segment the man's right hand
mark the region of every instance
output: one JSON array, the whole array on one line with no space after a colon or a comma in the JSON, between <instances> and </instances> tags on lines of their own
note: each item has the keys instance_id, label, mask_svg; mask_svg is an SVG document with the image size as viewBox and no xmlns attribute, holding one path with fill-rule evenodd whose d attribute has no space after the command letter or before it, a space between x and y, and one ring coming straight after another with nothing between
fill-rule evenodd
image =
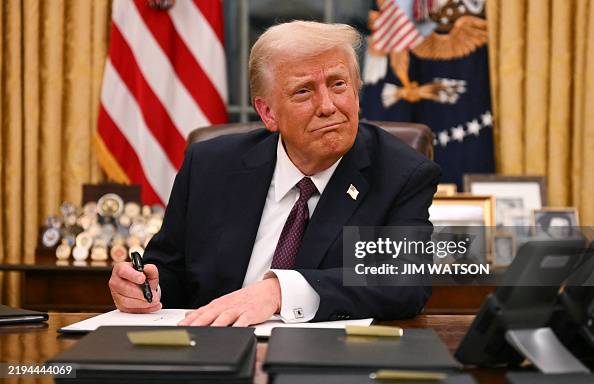
<instances>
[{"instance_id":1,"label":"man's right hand","mask_svg":"<svg viewBox=\"0 0 594 384\"><path fill-rule=\"evenodd\" d=\"M156 291L158 286L159 280L158 270L154 264L148 264L144 265L144 274L135 270L130 262L121 262L114 265L109 283L111 294L115 304L118 309L123 312L136 313L147 313L154 312L161 309L160 294ZM153 295L152 303L148 303L144 296L139 284L143 283L147 278Z\"/></svg>"}]
</instances>

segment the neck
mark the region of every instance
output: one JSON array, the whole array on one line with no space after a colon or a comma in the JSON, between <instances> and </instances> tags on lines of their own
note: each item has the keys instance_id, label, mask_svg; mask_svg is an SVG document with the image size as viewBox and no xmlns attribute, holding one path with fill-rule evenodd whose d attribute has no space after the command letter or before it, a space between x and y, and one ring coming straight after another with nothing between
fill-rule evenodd
<instances>
[{"instance_id":1,"label":"neck","mask_svg":"<svg viewBox=\"0 0 594 384\"><path fill-rule=\"evenodd\" d=\"M325 170L331 167L339 158L313 163L301 163L293 161L293 160L289 154L289 157L293 163L304 175L308 176L312 176Z\"/></svg>"},{"instance_id":2,"label":"neck","mask_svg":"<svg viewBox=\"0 0 594 384\"><path fill-rule=\"evenodd\" d=\"M313 161L304 157L300 156L296 153L294 153L286 147L286 146L283 140L282 143L283 147L290 161L294 164L297 169L306 176L312 176L327 169L340 159L340 156L321 159L317 159Z\"/></svg>"}]
</instances>

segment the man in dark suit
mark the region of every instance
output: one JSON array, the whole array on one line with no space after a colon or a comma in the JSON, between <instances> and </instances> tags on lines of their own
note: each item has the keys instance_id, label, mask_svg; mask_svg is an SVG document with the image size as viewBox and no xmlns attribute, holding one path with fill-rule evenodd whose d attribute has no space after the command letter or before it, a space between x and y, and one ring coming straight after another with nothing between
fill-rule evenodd
<instances>
[{"instance_id":1,"label":"man in dark suit","mask_svg":"<svg viewBox=\"0 0 594 384\"><path fill-rule=\"evenodd\" d=\"M348 225L384 226L430 226L428 212L440 172L438 166L381 129L358 121L360 77L354 49L359 43L359 34L349 26L296 21L272 27L258 39L250 56L250 77L253 103L267 129L240 135L231 135L192 145L187 151L184 163L175 181L161 230L151 241L144 255L146 272L156 300L147 303L137 285L144 281L144 275L134 271L127 262L114 266L110 286L116 307L127 312L151 312L165 307L198 308L188 313L180 325L248 325L263 322L275 313L288 322L373 317L383 319L413 316L421 310L430 295L430 287L347 287L342 283L342 227Z\"/></svg>"}]
</instances>

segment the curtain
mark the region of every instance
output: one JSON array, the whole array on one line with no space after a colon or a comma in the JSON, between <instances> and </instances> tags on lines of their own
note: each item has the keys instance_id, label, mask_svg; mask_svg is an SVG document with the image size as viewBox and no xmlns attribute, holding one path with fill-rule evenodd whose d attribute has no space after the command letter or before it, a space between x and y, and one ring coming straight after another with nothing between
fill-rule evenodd
<instances>
[{"instance_id":1,"label":"curtain","mask_svg":"<svg viewBox=\"0 0 594 384\"><path fill-rule=\"evenodd\" d=\"M487 0L491 88L495 122L495 154L498 173L510 175L544 175L547 179L548 206L577 206L581 225L588 226L594 225L594 98L594 0Z\"/></svg>"},{"instance_id":2,"label":"curtain","mask_svg":"<svg viewBox=\"0 0 594 384\"><path fill-rule=\"evenodd\" d=\"M0 99L0 263L14 263L33 260L40 227L48 214L56 214L63 200L80 204L83 183L100 181L104 178L92 149L92 143L96 125L102 72L107 53L111 3L107 0L82 1L78 0L5 0L0 2L0 76L1 80ZM0 302L18 306L20 295L19 274L12 272L0 275Z\"/></svg>"}]
</instances>

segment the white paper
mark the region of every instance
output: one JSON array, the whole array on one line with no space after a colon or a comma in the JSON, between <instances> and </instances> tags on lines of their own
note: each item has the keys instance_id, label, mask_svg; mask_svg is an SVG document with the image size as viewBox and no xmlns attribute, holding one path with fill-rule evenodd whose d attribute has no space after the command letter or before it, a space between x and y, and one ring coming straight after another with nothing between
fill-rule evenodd
<instances>
[{"instance_id":1,"label":"white paper","mask_svg":"<svg viewBox=\"0 0 594 384\"><path fill-rule=\"evenodd\" d=\"M65 332L88 332L96 330L100 326L173 326L183 319L189 310L185 309L164 309L148 314L134 314L121 312L116 310L99 315L61 328ZM369 326L374 320L370 318L366 319L321 322L311 323L284 323L278 316L274 316L268 321L254 326L256 336L261 337L269 337L272 329L276 327L317 328L334 328L341 329L348 325L354 325Z\"/></svg>"}]
</instances>

